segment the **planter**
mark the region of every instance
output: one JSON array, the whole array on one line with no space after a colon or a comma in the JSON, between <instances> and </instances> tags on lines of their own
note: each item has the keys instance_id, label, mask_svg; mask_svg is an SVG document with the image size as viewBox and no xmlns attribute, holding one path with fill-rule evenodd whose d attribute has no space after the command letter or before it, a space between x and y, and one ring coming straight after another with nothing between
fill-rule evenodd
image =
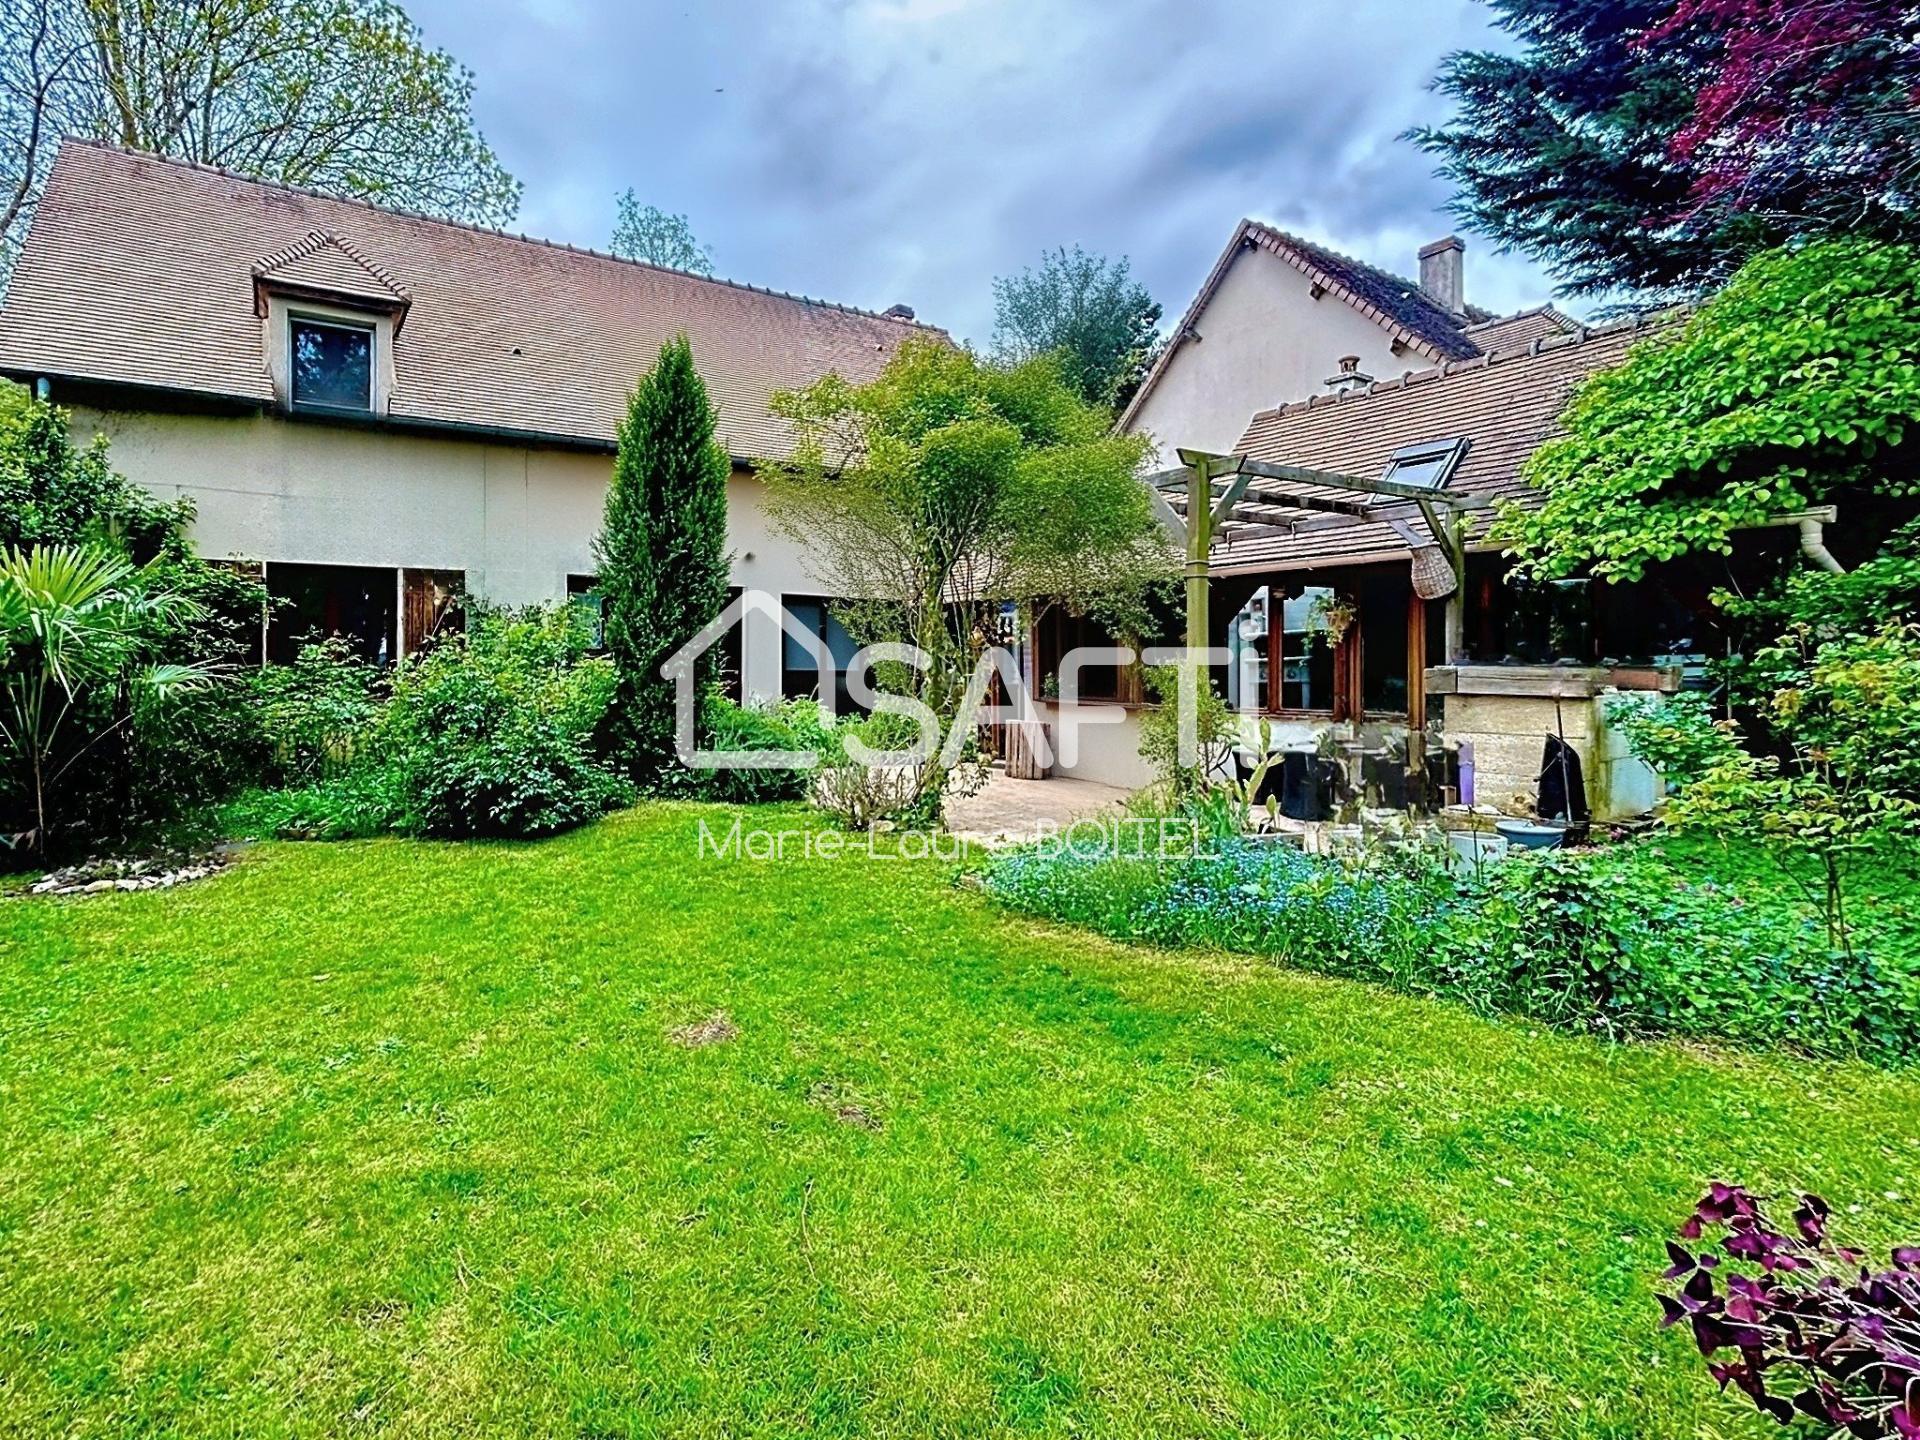
<instances>
[{"instance_id":1,"label":"planter","mask_svg":"<svg viewBox=\"0 0 1920 1440\"><path fill-rule=\"evenodd\" d=\"M1504 835L1483 831L1459 830L1449 832L1447 838L1451 850L1458 863L1476 867L1483 863L1500 861L1509 850L1509 842Z\"/></svg>"},{"instance_id":2,"label":"planter","mask_svg":"<svg viewBox=\"0 0 1920 1440\"><path fill-rule=\"evenodd\" d=\"M1500 836L1512 845L1524 849L1547 849L1559 847L1564 842L1567 826L1558 822L1541 822L1517 819L1496 821L1496 828Z\"/></svg>"},{"instance_id":3,"label":"planter","mask_svg":"<svg viewBox=\"0 0 1920 1440\"><path fill-rule=\"evenodd\" d=\"M1004 728L1005 774L1012 779L1045 780L1050 776L1051 759L1046 728L1040 721L1008 723Z\"/></svg>"}]
</instances>

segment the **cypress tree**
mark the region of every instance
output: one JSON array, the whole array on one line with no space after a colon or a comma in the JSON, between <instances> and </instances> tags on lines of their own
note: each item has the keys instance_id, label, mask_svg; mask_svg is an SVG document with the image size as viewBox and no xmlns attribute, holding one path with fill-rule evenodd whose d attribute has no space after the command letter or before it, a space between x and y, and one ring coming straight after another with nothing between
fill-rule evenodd
<instances>
[{"instance_id":1,"label":"cypress tree","mask_svg":"<svg viewBox=\"0 0 1920 1440\"><path fill-rule=\"evenodd\" d=\"M675 686L661 675L661 665L723 609L728 599L729 566L726 548L726 485L732 462L715 437L716 416L684 333L663 346L656 366L635 386L618 439L618 450L600 534L594 545L604 609L604 642L615 663L619 680L605 735L609 755L641 785L656 788L673 782ZM696 672L701 694L713 682L719 653L715 647L702 656Z\"/></svg>"}]
</instances>

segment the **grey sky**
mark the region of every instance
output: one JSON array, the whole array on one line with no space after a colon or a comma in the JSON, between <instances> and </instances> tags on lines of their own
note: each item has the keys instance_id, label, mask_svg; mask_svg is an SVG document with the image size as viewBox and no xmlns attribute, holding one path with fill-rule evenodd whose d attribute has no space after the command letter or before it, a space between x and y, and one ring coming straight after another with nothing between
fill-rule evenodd
<instances>
[{"instance_id":1,"label":"grey sky","mask_svg":"<svg viewBox=\"0 0 1920 1440\"><path fill-rule=\"evenodd\" d=\"M1059 243L1130 256L1141 280L1177 316L1242 214L1266 219L1405 274L1419 245L1449 230L1428 159L1395 136L1440 108L1424 85L1445 50L1491 41L1483 8L1464 0L716 0L620 5L614 0L413 0L408 8L429 35L476 71L481 125L526 188L519 228L550 238L605 247L617 191L631 184L644 202L687 213L725 276L875 309L902 300L959 336L985 342L992 323L991 277L1024 268ZM1548 299L1549 283L1531 266L1469 238L1468 298L1499 310Z\"/></svg>"}]
</instances>

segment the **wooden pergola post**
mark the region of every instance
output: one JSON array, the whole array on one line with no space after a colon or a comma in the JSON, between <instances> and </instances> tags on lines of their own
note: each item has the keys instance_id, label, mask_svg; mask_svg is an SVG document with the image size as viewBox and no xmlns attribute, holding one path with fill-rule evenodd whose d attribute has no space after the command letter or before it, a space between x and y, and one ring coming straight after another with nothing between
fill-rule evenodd
<instances>
[{"instance_id":1,"label":"wooden pergola post","mask_svg":"<svg viewBox=\"0 0 1920 1440\"><path fill-rule=\"evenodd\" d=\"M1457 665L1465 659L1465 609L1468 584L1463 514L1455 510L1446 517L1444 528L1448 562L1454 572L1455 585L1445 602L1444 658L1447 665Z\"/></svg>"},{"instance_id":2,"label":"wooden pergola post","mask_svg":"<svg viewBox=\"0 0 1920 1440\"><path fill-rule=\"evenodd\" d=\"M1186 529L1187 543L1185 570L1186 642L1190 663L1198 664L1197 655L1207 648L1209 633L1209 558L1213 532L1212 466L1209 460L1201 458L1191 467L1187 483Z\"/></svg>"}]
</instances>

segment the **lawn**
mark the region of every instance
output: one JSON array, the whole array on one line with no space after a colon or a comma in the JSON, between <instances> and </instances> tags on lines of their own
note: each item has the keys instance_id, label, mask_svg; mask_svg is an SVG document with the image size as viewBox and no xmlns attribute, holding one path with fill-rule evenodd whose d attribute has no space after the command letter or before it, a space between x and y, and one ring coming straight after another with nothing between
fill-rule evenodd
<instances>
[{"instance_id":1,"label":"lawn","mask_svg":"<svg viewBox=\"0 0 1920 1440\"><path fill-rule=\"evenodd\" d=\"M843 1435L1724 1436L1766 1433L1711 1386L1683 1336L1654 1329L1662 1240L1710 1176L1821 1189L1870 1244L1920 1232L1920 1082L1859 1066L1580 1039L1234 957L1160 954L1005 915L929 861L699 859L695 808L654 806L544 844L261 845L223 876L176 891L0 906L0 1433L23 1435ZM723 1010L734 1038L689 1047L671 1034Z\"/></svg>"}]
</instances>

